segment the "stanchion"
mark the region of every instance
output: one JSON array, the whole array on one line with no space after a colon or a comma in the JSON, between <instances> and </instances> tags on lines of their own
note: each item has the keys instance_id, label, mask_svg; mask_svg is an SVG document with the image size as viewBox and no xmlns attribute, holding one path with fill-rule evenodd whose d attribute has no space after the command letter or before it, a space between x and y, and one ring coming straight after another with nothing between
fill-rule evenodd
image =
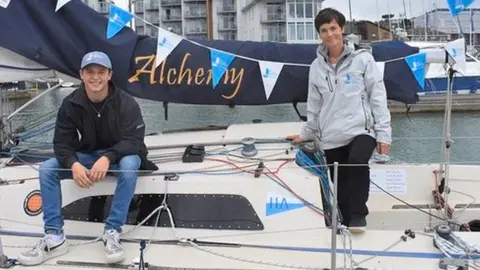
<instances>
[{"instance_id":1,"label":"stanchion","mask_svg":"<svg viewBox=\"0 0 480 270\"><path fill-rule=\"evenodd\" d=\"M338 216L337 212L338 210L337 195L337 190L338 186L337 182L338 178L338 162L334 162L334 167L333 182L334 185L333 194L332 219L332 236L331 243L332 241L331 250L331 270L335 270L336 268L336 251L337 229Z\"/></svg>"}]
</instances>

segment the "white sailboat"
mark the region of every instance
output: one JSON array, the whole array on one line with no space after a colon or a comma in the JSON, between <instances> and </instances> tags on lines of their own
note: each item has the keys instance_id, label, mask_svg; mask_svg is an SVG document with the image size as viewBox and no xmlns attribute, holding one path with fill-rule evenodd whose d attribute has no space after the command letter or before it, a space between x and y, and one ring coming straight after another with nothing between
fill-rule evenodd
<instances>
[{"instance_id":1,"label":"white sailboat","mask_svg":"<svg viewBox=\"0 0 480 270\"><path fill-rule=\"evenodd\" d=\"M62 200L66 234L70 245L70 252L33 268L42 270L87 268L92 269L148 269L172 269L340 269L444 269L448 266L464 267L459 269L478 269L476 262L480 257L477 249L480 242L480 208L475 202L480 196L480 166L451 165L448 158L449 148L445 150L445 164L372 164L372 179L367 232L361 235L351 235L347 229L335 223L331 226L323 213L330 200L321 194L321 186L335 190L328 180L325 166L320 168L323 178L311 172L308 166L299 165L293 160L301 148L279 138L297 133L302 123L265 123L232 125L225 128L172 132L145 137L151 158L160 167L157 172L140 177L122 238L127 258L119 265L105 265L103 246L98 240L116 183L112 176L90 189L80 189L70 179L62 182ZM0 174L0 253L13 259L43 236L41 198L39 193L38 170L40 162L22 157L22 148L17 157L2 158ZM449 105L447 100L446 131L445 141L449 142ZM242 150L250 151L252 141L258 153L254 156L246 155ZM0 260L4 265L15 264L14 260ZM15 269L30 269L16 264ZM146 249L141 251L142 243L146 243ZM192 152L190 145L199 150Z\"/></svg>"}]
</instances>

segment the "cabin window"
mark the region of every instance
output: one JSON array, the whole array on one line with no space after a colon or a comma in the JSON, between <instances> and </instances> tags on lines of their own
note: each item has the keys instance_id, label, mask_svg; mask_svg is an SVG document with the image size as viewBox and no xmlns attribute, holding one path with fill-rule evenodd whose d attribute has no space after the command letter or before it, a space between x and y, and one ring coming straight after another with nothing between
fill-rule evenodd
<instances>
[{"instance_id":1,"label":"cabin window","mask_svg":"<svg viewBox=\"0 0 480 270\"><path fill-rule=\"evenodd\" d=\"M264 226L252 205L247 198L240 195L230 194L168 194L167 202L173 217L174 222L177 228L207 229L226 230L263 230ZM97 223L104 223L108 215L113 197L113 195L103 195L83 198L75 201L63 207L62 214L65 220L80 221L87 221ZM135 195L130 204L126 225L137 225L142 221L155 209L161 205L164 195L160 194L151 193ZM157 227L171 227L168 215L164 210L161 215ZM158 214L154 214L143 226L154 226Z\"/></svg>"}]
</instances>

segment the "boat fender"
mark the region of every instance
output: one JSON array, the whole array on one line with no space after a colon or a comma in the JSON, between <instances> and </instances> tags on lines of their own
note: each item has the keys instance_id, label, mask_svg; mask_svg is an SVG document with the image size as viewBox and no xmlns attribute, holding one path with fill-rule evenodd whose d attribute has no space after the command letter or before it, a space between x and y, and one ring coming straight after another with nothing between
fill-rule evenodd
<instances>
[{"instance_id":1,"label":"boat fender","mask_svg":"<svg viewBox=\"0 0 480 270\"><path fill-rule=\"evenodd\" d=\"M257 150L255 146L255 139L250 137L248 137L243 139L242 140L243 147L242 151L242 155L246 157L251 157L256 155L258 151Z\"/></svg>"}]
</instances>

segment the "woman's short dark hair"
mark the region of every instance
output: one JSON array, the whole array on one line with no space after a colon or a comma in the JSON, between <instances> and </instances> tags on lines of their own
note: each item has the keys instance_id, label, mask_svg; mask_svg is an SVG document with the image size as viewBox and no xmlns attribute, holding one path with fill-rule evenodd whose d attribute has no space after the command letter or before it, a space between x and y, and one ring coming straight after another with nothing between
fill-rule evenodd
<instances>
[{"instance_id":1,"label":"woman's short dark hair","mask_svg":"<svg viewBox=\"0 0 480 270\"><path fill-rule=\"evenodd\" d=\"M317 32L319 32L321 25L330 23L334 20L338 23L340 27L344 27L346 23L346 19L344 15L340 12L335 9L331 8L325 8L320 11L317 15L315 19L315 27Z\"/></svg>"}]
</instances>

